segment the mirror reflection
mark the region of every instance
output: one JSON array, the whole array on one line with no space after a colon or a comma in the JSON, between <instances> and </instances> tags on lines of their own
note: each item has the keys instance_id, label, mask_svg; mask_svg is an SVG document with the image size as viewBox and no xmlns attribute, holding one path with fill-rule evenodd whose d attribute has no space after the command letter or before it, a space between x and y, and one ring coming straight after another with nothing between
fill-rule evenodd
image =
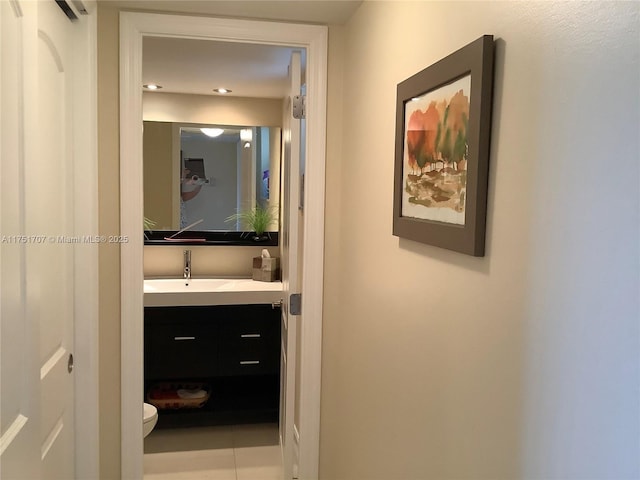
<instances>
[{"instance_id":1,"label":"mirror reflection","mask_svg":"<svg viewBox=\"0 0 640 480\"><path fill-rule=\"evenodd\" d=\"M150 121L144 121L143 163L144 167L144 216L155 224L153 230L177 231L199 221L194 229L200 231L244 231L249 229L238 221L229 222L228 217L240 212L245 212L258 206L272 209L277 212L280 192L280 167L281 129L277 127L214 125ZM278 231L277 214L269 231Z\"/></svg>"}]
</instances>

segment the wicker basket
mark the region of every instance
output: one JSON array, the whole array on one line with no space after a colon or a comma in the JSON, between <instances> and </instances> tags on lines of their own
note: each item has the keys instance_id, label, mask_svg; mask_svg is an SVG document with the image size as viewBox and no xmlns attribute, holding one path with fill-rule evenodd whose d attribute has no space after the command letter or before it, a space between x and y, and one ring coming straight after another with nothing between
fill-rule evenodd
<instances>
[{"instance_id":1,"label":"wicker basket","mask_svg":"<svg viewBox=\"0 0 640 480\"><path fill-rule=\"evenodd\" d=\"M208 384L193 382L160 382L152 386L147 393L147 402L155 406L159 409L191 409L204 407L210 397L211 388ZM195 391L202 390L206 392L205 397L191 398L185 398L179 394L179 390Z\"/></svg>"}]
</instances>

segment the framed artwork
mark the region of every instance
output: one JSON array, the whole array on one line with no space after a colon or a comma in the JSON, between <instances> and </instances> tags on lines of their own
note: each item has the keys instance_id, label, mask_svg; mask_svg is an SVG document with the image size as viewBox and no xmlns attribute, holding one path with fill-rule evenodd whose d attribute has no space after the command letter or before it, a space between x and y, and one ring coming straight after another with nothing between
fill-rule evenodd
<instances>
[{"instance_id":1,"label":"framed artwork","mask_svg":"<svg viewBox=\"0 0 640 480\"><path fill-rule=\"evenodd\" d=\"M494 45L493 36L485 35L397 85L393 226L393 235L475 256L484 256L487 192L492 102Z\"/></svg>"}]
</instances>

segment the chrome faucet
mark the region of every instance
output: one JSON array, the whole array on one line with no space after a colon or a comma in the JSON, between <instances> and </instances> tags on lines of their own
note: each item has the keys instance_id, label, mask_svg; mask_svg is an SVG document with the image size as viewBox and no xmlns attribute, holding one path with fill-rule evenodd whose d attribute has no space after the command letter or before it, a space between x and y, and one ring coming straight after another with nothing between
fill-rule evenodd
<instances>
[{"instance_id":1,"label":"chrome faucet","mask_svg":"<svg viewBox=\"0 0 640 480\"><path fill-rule=\"evenodd\" d=\"M184 250L184 262L183 277L187 285L188 285L188 283L191 279L191 250Z\"/></svg>"}]
</instances>

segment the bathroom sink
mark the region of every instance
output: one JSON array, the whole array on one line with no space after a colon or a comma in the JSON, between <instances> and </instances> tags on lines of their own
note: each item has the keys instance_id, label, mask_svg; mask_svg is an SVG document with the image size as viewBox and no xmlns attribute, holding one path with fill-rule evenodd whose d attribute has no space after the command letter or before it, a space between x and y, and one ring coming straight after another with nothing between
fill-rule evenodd
<instances>
[{"instance_id":1,"label":"bathroom sink","mask_svg":"<svg viewBox=\"0 0 640 480\"><path fill-rule=\"evenodd\" d=\"M213 305L248 304L266 304L280 301L283 295L281 282L262 282L244 278L193 278L187 282L181 278L155 278L144 280L144 306Z\"/></svg>"},{"instance_id":2,"label":"bathroom sink","mask_svg":"<svg viewBox=\"0 0 640 480\"><path fill-rule=\"evenodd\" d=\"M167 293L176 292L204 292L215 291L222 288L229 283L229 279L206 279L198 278L187 281L183 279L165 278L160 279L149 279L144 281L144 292L163 292Z\"/></svg>"}]
</instances>

